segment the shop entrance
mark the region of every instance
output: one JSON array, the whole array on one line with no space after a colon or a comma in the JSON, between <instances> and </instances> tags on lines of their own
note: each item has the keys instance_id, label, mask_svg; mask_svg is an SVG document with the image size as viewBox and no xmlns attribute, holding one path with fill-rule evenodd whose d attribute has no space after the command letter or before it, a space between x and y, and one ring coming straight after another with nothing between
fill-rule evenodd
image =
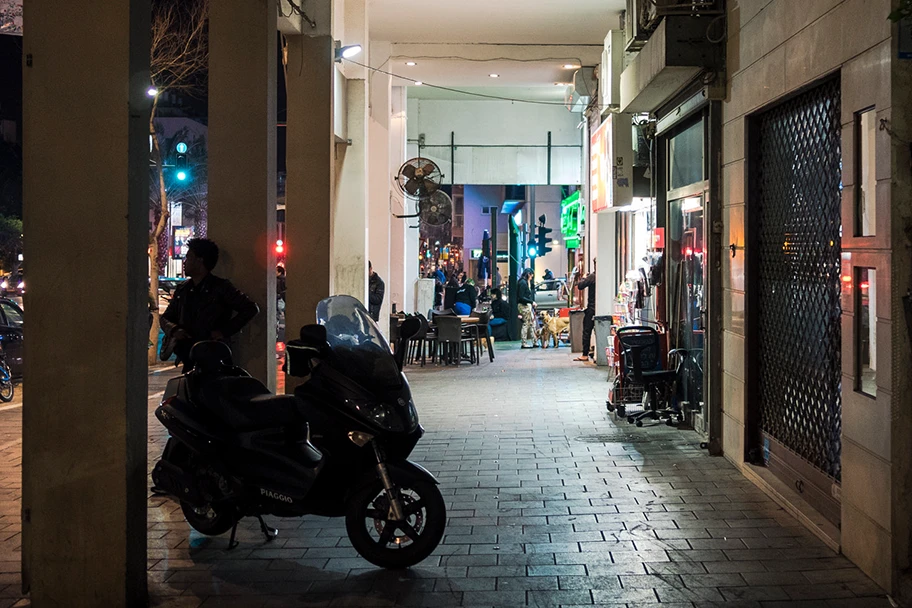
<instances>
[{"instance_id":1,"label":"shop entrance","mask_svg":"<svg viewBox=\"0 0 912 608\"><path fill-rule=\"evenodd\" d=\"M677 391L677 398L687 421L699 433L707 437L709 430L708 401L704 390L707 385L705 358L707 350L707 311L708 307L706 250L705 243L706 203L709 199L708 137L704 112L670 131L666 141L667 167L665 176L667 208L666 224L667 232L665 255L667 259L666 305L670 349L678 349L681 354Z\"/></svg>"},{"instance_id":2,"label":"shop entrance","mask_svg":"<svg viewBox=\"0 0 912 608\"><path fill-rule=\"evenodd\" d=\"M668 251L671 257L669 268L668 298L671 327L671 347L685 351L678 388L678 398L683 409L691 414L695 430L703 434L707 433L706 424L704 390L704 361L706 326L704 220L703 193L669 201L670 241Z\"/></svg>"},{"instance_id":3,"label":"shop entrance","mask_svg":"<svg viewBox=\"0 0 912 608\"><path fill-rule=\"evenodd\" d=\"M753 462L763 463L837 525L840 519L839 482L841 475L841 309L840 294L842 162L841 158L840 81L835 77L755 117L750 124L750 200L747 227L750 314L748 318L747 389Z\"/></svg>"}]
</instances>

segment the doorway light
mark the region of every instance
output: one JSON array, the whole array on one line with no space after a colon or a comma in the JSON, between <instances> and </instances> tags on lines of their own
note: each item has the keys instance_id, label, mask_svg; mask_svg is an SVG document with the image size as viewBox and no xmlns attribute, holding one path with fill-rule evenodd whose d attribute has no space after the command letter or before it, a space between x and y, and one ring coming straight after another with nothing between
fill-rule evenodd
<instances>
[{"instance_id":1,"label":"doorway light","mask_svg":"<svg viewBox=\"0 0 912 608\"><path fill-rule=\"evenodd\" d=\"M352 44L354 45L337 46L335 54L335 61L339 62L343 59L350 59L363 51L361 44Z\"/></svg>"}]
</instances>

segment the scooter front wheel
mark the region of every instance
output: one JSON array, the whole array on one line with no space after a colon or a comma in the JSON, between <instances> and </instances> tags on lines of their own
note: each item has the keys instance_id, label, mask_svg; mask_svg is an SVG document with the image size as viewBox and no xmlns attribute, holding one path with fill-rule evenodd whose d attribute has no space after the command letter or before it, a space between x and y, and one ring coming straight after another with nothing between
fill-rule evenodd
<instances>
[{"instance_id":1,"label":"scooter front wheel","mask_svg":"<svg viewBox=\"0 0 912 608\"><path fill-rule=\"evenodd\" d=\"M378 566L386 568L405 568L419 563L430 555L442 539L446 523L446 505L436 484L422 480L405 481L396 479L394 474L393 480L399 494L405 516L403 520L394 520L391 514L388 497L379 479L364 486L352 496L346 518L346 526L349 538L353 546L364 559Z\"/></svg>"},{"instance_id":2,"label":"scooter front wheel","mask_svg":"<svg viewBox=\"0 0 912 608\"><path fill-rule=\"evenodd\" d=\"M200 507L196 507L185 501L181 501L180 505L185 518L192 528L205 535L216 536L231 530L237 520L237 516L233 509L216 509L210 504Z\"/></svg>"}]
</instances>

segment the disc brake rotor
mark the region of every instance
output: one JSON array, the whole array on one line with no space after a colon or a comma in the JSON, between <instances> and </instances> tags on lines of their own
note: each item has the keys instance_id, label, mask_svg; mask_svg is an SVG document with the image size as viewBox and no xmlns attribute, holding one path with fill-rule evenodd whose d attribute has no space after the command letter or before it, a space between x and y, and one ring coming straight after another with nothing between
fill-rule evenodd
<instances>
[{"instance_id":1,"label":"disc brake rotor","mask_svg":"<svg viewBox=\"0 0 912 608\"><path fill-rule=\"evenodd\" d=\"M396 528L387 545L405 546L414 541L399 528ZM422 530L424 517L422 511L420 510L415 513L408 515L405 520L420 536ZM385 492L374 499L372 503L375 509L382 513L389 513L389 501ZM378 534L381 534L387 525L395 526L397 522L381 518L373 518L374 527ZM407 509L409 505L419 500L412 494L400 493L400 499L403 509Z\"/></svg>"}]
</instances>

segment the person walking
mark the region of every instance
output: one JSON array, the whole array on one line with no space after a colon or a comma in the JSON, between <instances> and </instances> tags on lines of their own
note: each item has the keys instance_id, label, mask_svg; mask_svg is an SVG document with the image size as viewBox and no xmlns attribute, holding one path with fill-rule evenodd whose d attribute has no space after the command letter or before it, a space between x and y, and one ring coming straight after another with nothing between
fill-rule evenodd
<instances>
[{"instance_id":1,"label":"person walking","mask_svg":"<svg viewBox=\"0 0 912 608\"><path fill-rule=\"evenodd\" d=\"M530 269L525 269L522 274L517 289L517 299L519 311L523 322L521 333L521 348L535 348L537 340L535 319L534 316L534 299L531 286L531 281L534 272ZM531 339L531 345L526 344Z\"/></svg>"},{"instance_id":2,"label":"person walking","mask_svg":"<svg viewBox=\"0 0 912 608\"><path fill-rule=\"evenodd\" d=\"M373 271L371 262L369 260L369 311L371 316L374 320L379 322L379 317L381 308L385 293L385 285L383 281L376 272Z\"/></svg>"},{"instance_id":3,"label":"person walking","mask_svg":"<svg viewBox=\"0 0 912 608\"><path fill-rule=\"evenodd\" d=\"M596 259L593 257L593 271L578 283L577 288L581 291L587 289L587 304L584 314L583 327L582 346L583 350L581 355L574 360L579 361L590 361L590 354L591 336L594 330L594 320L596 304Z\"/></svg>"},{"instance_id":4,"label":"person walking","mask_svg":"<svg viewBox=\"0 0 912 608\"><path fill-rule=\"evenodd\" d=\"M217 340L229 343L231 337L236 334L258 314L259 308L249 297L233 286L229 280L211 274L219 259L219 248L213 241L196 237L187 243L188 250L184 262L184 273L190 278L176 289L169 305L161 318L161 326L169 346L164 345L160 356L164 359L170 358L170 348L183 366L183 373L189 372L193 366L189 356L194 343L205 340Z\"/></svg>"}]
</instances>

